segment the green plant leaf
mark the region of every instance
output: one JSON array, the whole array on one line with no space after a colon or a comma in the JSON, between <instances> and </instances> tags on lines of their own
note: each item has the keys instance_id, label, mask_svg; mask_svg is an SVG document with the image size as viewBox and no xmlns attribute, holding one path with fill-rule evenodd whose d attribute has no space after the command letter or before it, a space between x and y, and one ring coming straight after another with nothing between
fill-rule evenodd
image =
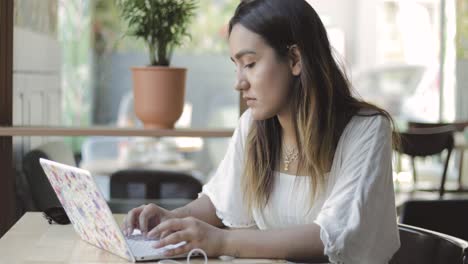
<instances>
[{"instance_id":1,"label":"green plant leaf","mask_svg":"<svg viewBox=\"0 0 468 264\"><path fill-rule=\"evenodd\" d=\"M197 0L118 0L117 5L120 10L120 17L127 22L128 28L127 35L145 40L149 53L150 65L155 66L169 66L172 53L174 48L181 45L183 39L189 36L187 29L192 18L194 17L197 4Z\"/></svg>"}]
</instances>

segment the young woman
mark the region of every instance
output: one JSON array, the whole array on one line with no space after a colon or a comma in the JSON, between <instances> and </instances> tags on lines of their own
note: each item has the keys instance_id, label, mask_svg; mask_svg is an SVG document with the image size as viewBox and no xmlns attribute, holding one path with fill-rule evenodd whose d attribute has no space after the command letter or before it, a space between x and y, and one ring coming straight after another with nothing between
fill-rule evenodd
<instances>
[{"instance_id":1,"label":"young woman","mask_svg":"<svg viewBox=\"0 0 468 264\"><path fill-rule=\"evenodd\" d=\"M241 2L229 24L229 43L231 60L236 64L237 83L236 88L247 102L249 108L241 117L225 156L213 178L204 186L199 198L186 206L170 212L153 204L137 207L128 213L124 226L127 234L138 228L148 236L162 238L154 247L186 241L186 245L168 252L169 256L188 252L194 248L202 248L210 256L227 255L254 258L306 259L311 260L325 258L334 263L387 263L400 245L396 220L391 161L392 144L391 119L387 112L353 97L350 84L334 60L325 28L313 8L303 0L255 0Z\"/></svg>"}]
</instances>

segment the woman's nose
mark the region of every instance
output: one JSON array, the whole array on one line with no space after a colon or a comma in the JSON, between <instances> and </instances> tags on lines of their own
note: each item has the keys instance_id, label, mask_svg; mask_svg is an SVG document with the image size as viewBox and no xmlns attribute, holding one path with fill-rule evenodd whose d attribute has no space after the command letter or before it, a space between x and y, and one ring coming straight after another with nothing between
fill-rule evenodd
<instances>
[{"instance_id":1,"label":"woman's nose","mask_svg":"<svg viewBox=\"0 0 468 264\"><path fill-rule=\"evenodd\" d=\"M250 85L249 84L246 80L242 79L238 79L235 85L235 89L238 91L248 90L246 89L248 89Z\"/></svg>"}]
</instances>

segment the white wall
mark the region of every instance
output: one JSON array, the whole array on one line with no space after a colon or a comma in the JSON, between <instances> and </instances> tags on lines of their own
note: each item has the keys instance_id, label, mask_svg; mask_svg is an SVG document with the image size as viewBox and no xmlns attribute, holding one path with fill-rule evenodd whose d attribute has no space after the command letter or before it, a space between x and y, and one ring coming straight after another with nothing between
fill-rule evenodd
<instances>
[{"instance_id":1,"label":"white wall","mask_svg":"<svg viewBox=\"0 0 468 264\"><path fill-rule=\"evenodd\" d=\"M357 8L357 13L355 14L356 26L355 43L356 45L354 49L356 56L353 66L358 69L367 69L376 66L378 62L377 55L377 25L378 1L374 0L357 0L356 4Z\"/></svg>"},{"instance_id":2,"label":"white wall","mask_svg":"<svg viewBox=\"0 0 468 264\"><path fill-rule=\"evenodd\" d=\"M377 6L378 1L374 0L321 0L307 0L321 17L326 16L330 18L330 26L335 26L343 30L345 35L345 61L349 69L360 68L368 68L374 66L377 62L376 54Z\"/></svg>"},{"instance_id":3,"label":"white wall","mask_svg":"<svg viewBox=\"0 0 468 264\"><path fill-rule=\"evenodd\" d=\"M458 120L468 120L468 63L468 59L458 59L456 63L456 89L457 97L456 95L457 100L456 105L457 105L456 118Z\"/></svg>"},{"instance_id":4,"label":"white wall","mask_svg":"<svg viewBox=\"0 0 468 264\"><path fill-rule=\"evenodd\" d=\"M456 99L457 97L456 105L457 107L456 112L456 116L457 120L468 120L468 50L468 33L465 28L468 23L468 14L467 16L468 2L466 1L457 1L455 5L455 10L457 19L455 44L456 54L455 53L456 59L455 65L456 69ZM465 170L468 170L468 169L465 165Z\"/></svg>"},{"instance_id":5,"label":"white wall","mask_svg":"<svg viewBox=\"0 0 468 264\"><path fill-rule=\"evenodd\" d=\"M38 33L19 27L14 27L13 72L13 125L18 126L31 126L35 125L46 126L50 126L59 125L61 120L61 89L60 80L61 68L60 47L58 41L47 35ZM20 169L21 158L25 153L41 144L54 139L51 137L13 137L13 143L16 166Z\"/></svg>"}]
</instances>

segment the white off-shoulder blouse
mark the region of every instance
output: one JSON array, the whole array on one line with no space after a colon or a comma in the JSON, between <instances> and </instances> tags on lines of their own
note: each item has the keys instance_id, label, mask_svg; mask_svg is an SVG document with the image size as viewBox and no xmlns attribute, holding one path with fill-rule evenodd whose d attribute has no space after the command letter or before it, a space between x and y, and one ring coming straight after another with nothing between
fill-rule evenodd
<instances>
[{"instance_id":1,"label":"white off-shoulder blouse","mask_svg":"<svg viewBox=\"0 0 468 264\"><path fill-rule=\"evenodd\" d=\"M391 129L389 121L384 116L354 116L347 125L339 141L331 168L323 189L315 198L312 205L309 177L290 175L278 172L275 175L274 188L267 205L263 210L254 209L249 215L243 201L243 193L241 189L241 180L244 163L244 151L249 128L253 121L249 109L242 116L231 140L227 151L215 174L203 188L202 194L207 195L216 209L217 215L226 226L235 228L256 227L263 230L315 223L321 227L320 237L324 245L324 253L332 263L348 263L371 264L387 263L400 246L399 236L396 218L395 202L392 175L392 164Z\"/></svg>"}]
</instances>

